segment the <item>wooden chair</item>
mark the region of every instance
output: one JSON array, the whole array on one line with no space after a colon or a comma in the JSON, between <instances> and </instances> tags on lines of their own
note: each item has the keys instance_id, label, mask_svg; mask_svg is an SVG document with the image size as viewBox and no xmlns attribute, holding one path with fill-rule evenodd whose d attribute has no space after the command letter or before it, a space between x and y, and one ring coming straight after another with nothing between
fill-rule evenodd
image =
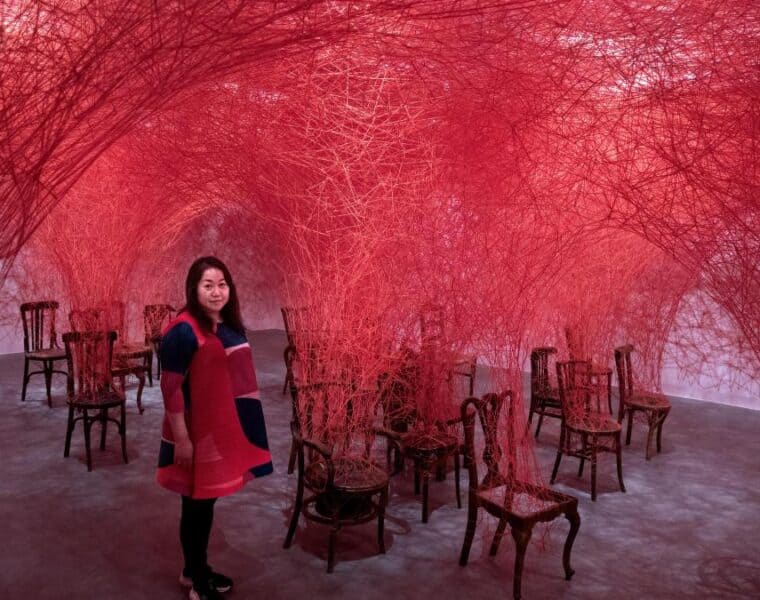
<instances>
[{"instance_id":1,"label":"wooden chair","mask_svg":"<svg viewBox=\"0 0 760 600\"><path fill-rule=\"evenodd\" d=\"M597 390L602 389L606 383L608 392L607 397L609 414L613 414L611 394L612 369L606 365L593 362L587 344L585 335L580 328L568 326L565 329L566 340L568 349L569 360L574 361L587 361L591 364L588 374L591 383Z\"/></svg>"},{"instance_id":2,"label":"wooden chair","mask_svg":"<svg viewBox=\"0 0 760 600\"><path fill-rule=\"evenodd\" d=\"M111 376L119 381L122 392L126 392L126 376L133 375L138 379L138 388L136 398L136 402L140 415L144 412L141 401L142 393L145 383L145 376L148 370L147 364L150 348L142 344L132 344L121 343L115 345L112 352L111 371ZM69 319L72 331L114 331L119 339L124 329L124 303L115 302L107 307L95 307L72 310L69 314Z\"/></svg>"},{"instance_id":3,"label":"wooden chair","mask_svg":"<svg viewBox=\"0 0 760 600\"><path fill-rule=\"evenodd\" d=\"M92 462L90 436L92 426L96 421L101 423L100 449L105 450L107 425L109 421L117 425L120 437L123 460L128 463L126 447L126 422L125 399L123 394L111 386L111 365L113 346L116 336L115 332L94 331L96 332L71 332L63 335L69 374L67 381L67 402L69 406L64 456L69 457L72 434L77 421L81 421L84 429L87 469L92 471ZM120 419L109 416L110 408L120 408Z\"/></svg>"},{"instance_id":4,"label":"wooden chair","mask_svg":"<svg viewBox=\"0 0 760 600\"><path fill-rule=\"evenodd\" d=\"M55 363L66 359L65 349L58 347L55 323L56 312L59 307L59 303L55 301L40 301L36 302L23 303L20 308L24 338L24 372L22 386L22 401L25 401L27 385L32 375L44 374L48 405L52 409L51 386L53 373L67 375L66 371L55 369ZM38 362L42 364L42 370L29 372L30 362Z\"/></svg>"},{"instance_id":5,"label":"wooden chair","mask_svg":"<svg viewBox=\"0 0 760 600\"><path fill-rule=\"evenodd\" d=\"M564 546L563 563L566 579L570 580L574 572L570 565L570 559L573 543L580 527L580 518L577 508L578 502L576 498L536 484L520 481L516 478L516 446L512 393L508 391L501 394L487 394L481 398L468 398L461 405L461 418L464 425L466 458L469 474L468 512L467 526L460 558L460 566L466 566L478 519L478 511L480 507L499 520L490 549L490 556L495 555L508 524L516 545L513 587L513 597L518 600L521 596L521 583L525 553L535 525L542 522L549 522L563 515L571 524ZM480 479L475 446L475 419L481 423L484 445L481 457L486 469L485 475ZM502 407L506 401L507 415L504 429L500 429L499 423ZM498 438L499 430L506 432L506 454L502 448Z\"/></svg>"},{"instance_id":6,"label":"wooden chair","mask_svg":"<svg viewBox=\"0 0 760 600\"><path fill-rule=\"evenodd\" d=\"M530 427L534 413L539 415L535 436L538 438L544 416L558 419L562 418L558 388L552 385L550 378L550 364L552 356L556 355L557 349L553 347L537 347L532 350L530 358L531 369L530 376L530 404L528 422L528 427Z\"/></svg>"},{"instance_id":7,"label":"wooden chair","mask_svg":"<svg viewBox=\"0 0 760 600\"><path fill-rule=\"evenodd\" d=\"M597 455L601 452L615 453L616 457L618 479L621 491L626 492L622 474L621 425L606 413L592 410L592 393L596 389L591 380L591 363L587 361L568 361L556 363L562 418L559 444L550 482L554 484L563 454L580 458L578 477L582 476L586 459L591 461L591 493L592 501L596 500Z\"/></svg>"},{"instance_id":8,"label":"wooden chair","mask_svg":"<svg viewBox=\"0 0 760 600\"><path fill-rule=\"evenodd\" d=\"M421 343L422 352L425 353L426 349L435 348L438 353L447 346L445 338L445 319L443 307L438 305L426 306L421 312L419 316ZM469 355L455 354L449 357L452 364L451 376L459 376L468 380L468 393L470 397L474 394L477 366L477 356Z\"/></svg>"},{"instance_id":9,"label":"wooden chair","mask_svg":"<svg viewBox=\"0 0 760 600\"><path fill-rule=\"evenodd\" d=\"M284 351L284 360L286 368L286 374L282 392L284 395L288 388L295 385L294 370L293 372L294 363L297 357L296 332L303 324L301 322L307 308L303 307L281 307L281 313L287 341L287 345Z\"/></svg>"},{"instance_id":10,"label":"wooden chair","mask_svg":"<svg viewBox=\"0 0 760 600\"><path fill-rule=\"evenodd\" d=\"M643 413L647 420L648 426L648 431L645 454L646 460L650 460L650 453L652 438L656 430L656 441L657 453L661 452L662 427L671 409L671 404L663 394L651 392L634 390L633 373L631 362L631 355L634 350L633 345L626 345L615 349L614 353L619 385L620 401L618 420L621 424L626 414L628 418L626 438L626 445L630 444L634 416L637 411Z\"/></svg>"},{"instance_id":11,"label":"wooden chair","mask_svg":"<svg viewBox=\"0 0 760 600\"><path fill-rule=\"evenodd\" d=\"M145 306L143 310L144 329L145 337L145 346L149 348L148 365L148 370L147 372L149 384L152 388L153 370L153 356L155 355L157 359L157 365L156 378L160 379L161 372L160 349L163 329L170 319L175 311L174 306L167 304L151 304Z\"/></svg>"},{"instance_id":12,"label":"wooden chair","mask_svg":"<svg viewBox=\"0 0 760 600\"><path fill-rule=\"evenodd\" d=\"M410 353L393 375L385 374L379 380L379 390L383 412L383 430L389 441L387 448L386 462L391 469L391 450L395 450L392 471L395 475L403 469L405 459L411 460L414 466L414 495L422 494L422 522L427 524L429 513L429 480L434 472L438 474L437 479L442 480L448 458L453 456L454 462L457 506L461 509L460 476L460 465L461 443L459 437L451 431L460 421L459 416L441 421L427 422L422 419L415 404L415 396L419 383L419 376L414 353Z\"/></svg>"},{"instance_id":13,"label":"wooden chair","mask_svg":"<svg viewBox=\"0 0 760 600\"><path fill-rule=\"evenodd\" d=\"M343 383L315 383L291 388L295 417L291 427L297 454L298 476L296 495L293 511L283 548L290 548L301 514L307 519L330 526L327 573L333 572L335 560L335 545L337 533L342 527L365 523L377 519L379 552L385 553L384 536L384 517L388 498L389 474L372 459L371 450L374 435L383 433L374 430L367 424L358 426L357 435L351 436L355 400L361 399L365 406L373 401L368 396L375 392L358 391Z\"/></svg>"}]
</instances>

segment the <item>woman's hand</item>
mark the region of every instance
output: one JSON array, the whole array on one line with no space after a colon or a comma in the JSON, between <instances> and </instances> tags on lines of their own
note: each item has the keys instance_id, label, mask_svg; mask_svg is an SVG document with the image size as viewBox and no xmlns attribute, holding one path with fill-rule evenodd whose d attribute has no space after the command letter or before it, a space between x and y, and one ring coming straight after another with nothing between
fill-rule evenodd
<instances>
[{"instance_id":1,"label":"woman's hand","mask_svg":"<svg viewBox=\"0 0 760 600\"><path fill-rule=\"evenodd\" d=\"M174 464L181 467L189 469L192 465L193 459L193 445L189 438L185 438L175 442L174 455Z\"/></svg>"}]
</instances>

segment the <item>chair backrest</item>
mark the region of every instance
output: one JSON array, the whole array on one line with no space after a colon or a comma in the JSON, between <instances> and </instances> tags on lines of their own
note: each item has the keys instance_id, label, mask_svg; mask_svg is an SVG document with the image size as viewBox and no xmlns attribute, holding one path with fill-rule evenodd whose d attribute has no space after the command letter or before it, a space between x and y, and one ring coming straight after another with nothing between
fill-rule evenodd
<instances>
[{"instance_id":1,"label":"chair backrest","mask_svg":"<svg viewBox=\"0 0 760 600\"><path fill-rule=\"evenodd\" d=\"M631 357L634 347L631 345L626 345L614 349L614 355L616 367L619 386L619 393L622 402L633 394L633 375Z\"/></svg>"},{"instance_id":2,"label":"chair backrest","mask_svg":"<svg viewBox=\"0 0 760 600\"><path fill-rule=\"evenodd\" d=\"M111 388L111 368L113 345L116 338L116 331L76 331L63 334L63 338L68 366L67 391L70 398L77 396L94 396Z\"/></svg>"},{"instance_id":3,"label":"chair backrest","mask_svg":"<svg viewBox=\"0 0 760 600\"><path fill-rule=\"evenodd\" d=\"M557 349L553 347L537 347L532 350L530 355L531 373L531 394L540 395L546 395L551 389L550 367L549 369L550 358L557 353Z\"/></svg>"},{"instance_id":4,"label":"chair backrest","mask_svg":"<svg viewBox=\"0 0 760 600\"><path fill-rule=\"evenodd\" d=\"M587 347L585 334L579 326L573 326L569 325L565 327L566 341L570 360L589 360L590 358Z\"/></svg>"},{"instance_id":5,"label":"chair backrest","mask_svg":"<svg viewBox=\"0 0 760 600\"><path fill-rule=\"evenodd\" d=\"M556 365L558 386L562 417L564 421L569 417L577 417L587 415L590 410L590 390L591 362L581 360L570 360L568 361L558 361Z\"/></svg>"},{"instance_id":6,"label":"chair backrest","mask_svg":"<svg viewBox=\"0 0 760 600\"><path fill-rule=\"evenodd\" d=\"M358 390L352 385L341 382L318 382L291 387L294 432L302 438L317 442L331 449L339 448L347 451L353 442L366 441L363 437L370 433L371 428L370 423L373 416L377 395L374 390Z\"/></svg>"},{"instance_id":7,"label":"chair backrest","mask_svg":"<svg viewBox=\"0 0 760 600\"><path fill-rule=\"evenodd\" d=\"M161 337L164 325L170 320L172 315L175 311L172 305L166 304L151 304L144 307L143 311L145 340L146 343L157 340Z\"/></svg>"},{"instance_id":8,"label":"chair backrest","mask_svg":"<svg viewBox=\"0 0 760 600\"><path fill-rule=\"evenodd\" d=\"M383 413L383 424L386 429L395 432L407 432L417 419L417 409L415 399L415 393L419 386L420 373L416 358L416 353L410 350L402 358L397 368L390 372L381 374L378 378L378 387Z\"/></svg>"},{"instance_id":9,"label":"chair backrest","mask_svg":"<svg viewBox=\"0 0 760 600\"><path fill-rule=\"evenodd\" d=\"M309 328L306 322L310 308L308 307L280 307L287 339L289 345L296 347L295 333Z\"/></svg>"},{"instance_id":10,"label":"chair backrest","mask_svg":"<svg viewBox=\"0 0 760 600\"><path fill-rule=\"evenodd\" d=\"M75 332L98 331L107 331L108 329L106 322L106 318L105 309L101 307L91 307L93 308L75 309L70 311L69 315L69 319L71 330Z\"/></svg>"},{"instance_id":11,"label":"chair backrest","mask_svg":"<svg viewBox=\"0 0 760 600\"><path fill-rule=\"evenodd\" d=\"M22 320L24 339L24 352L32 352L57 347L57 341L55 323L56 312L59 307L59 303L55 301L40 301L23 303L20 308Z\"/></svg>"},{"instance_id":12,"label":"chair backrest","mask_svg":"<svg viewBox=\"0 0 760 600\"><path fill-rule=\"evenodd\" d=\"M508 485L514 480L516 453L514 431L513 396L512 391L508 390L499 394L493 393L486 394L481 398L471 397L464 400L461 406L461 415L465 436L465 462L469 471L470 490L491 488L501 485ZM482 458L486 471L481 481L478 472L478 459L475 448L475 420L480 422L484 442ZM505 438L507 442L506 469L501 464L504 457L503 450L499 442L499 421L505 401L507 406Z\"/></svg>"}]
</instances>

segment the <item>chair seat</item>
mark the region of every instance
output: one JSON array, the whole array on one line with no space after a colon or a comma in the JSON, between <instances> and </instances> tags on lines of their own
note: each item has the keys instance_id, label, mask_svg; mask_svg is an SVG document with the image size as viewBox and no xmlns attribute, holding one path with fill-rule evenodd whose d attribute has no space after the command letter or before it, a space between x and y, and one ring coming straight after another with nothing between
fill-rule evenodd
<instances>
[{"instance_id":1,"label":"chair seat","mask_svg":"<svg viewBox=\"0 0 760 600\"><path fill-rule=\"evenodd\" d=\"M597 413L592 413L588 415L568 417L567 422L567 426L574 430L588 433L609 434L615 433L621 431L621 425L615 420L608 415Z\"/></svg>"},{"instance_id":2,"label":"chair seat","mask_svg":"<svg viewBox=\"0 0 760 600\"><path fill-rule=\"evenodd\" d=\"M333 488L336 492L353 493L372 493L383 488L388 484L389 478L386 471L374 464L365 460L348 457L343 457L333 460L334 469ZM327 463L323 460L311 462L305 471L304 478L307 486L313 489L323 488L327 482Z\"/></svg>"},{"instance_id":3,"label":"chair seat","mask_svg":"<svg viewBox=\"0 0 760 600\"><path fill-rule=\"evenodd\" d=\"M507 512L520 519L528 521L549 521L555 518L564 509L564 505L576 501L568 497L565 502L559 502L553 497L556 493L546 488L537 488L531 489L531 486L524 487L520 483L509 485L502 485L487 489L477 491L478 497L489 512L498 515Z\"/></svg>"},{"instance_id":4,"label":"chair seat","mask_svg":"<svg viewBox=\"0 0 760 600\"><path fill-rule=\"evenodd\" d=\"M443 432L438 431L434 432L412 432L401 437L402 453L413 458L427 458L434 456L442 457L455 451L459 445L459 441L456 436Z\"/></svg>"},{"instance_id":5,"label":"chair seat","mask_svg":"<svg viewBox=\"0 0 760 600\"><path fill-rule=\"evenodd\" d=\"M26 353L25 356L30 359L39 360L54 360L65 359L66 357L65 349L59 348L49 348Z\"/></svg>"},{"instance_id":6,"label":"chair seat","mask_svg":"<svg viewBox=\"0 0 760 600\"><path fill-rule=\"evenodd\" d=\"M113 351L114 359L120 359L141 358L152 351L150 347L143 343L127 343L115 345Z\"/></svg>"},{"instance_id":7,"label":"chair seat","mask_svg":"<svg viewBox=\"0 0 760 600\"><path fill-rule=\"evenodd\" d=\"M652 393L636 393L631 397L626 399L625 404L634 408L645 410L665 410L670 408L671 406L669 402L663 395Z\"/></svg>"},{"instance_id":8,"label":"chair seat","mask_svg":"<svg viewBox=\"0 0 760 600\"><path fill-rule=\"evenodd\" d=\"M105 391L94 394L82 393L75 394L68 399L68 403L77 408L88 409L100 409L118 406L125 401L123 397L114 391Z\"/></svg>"}]
</instances>

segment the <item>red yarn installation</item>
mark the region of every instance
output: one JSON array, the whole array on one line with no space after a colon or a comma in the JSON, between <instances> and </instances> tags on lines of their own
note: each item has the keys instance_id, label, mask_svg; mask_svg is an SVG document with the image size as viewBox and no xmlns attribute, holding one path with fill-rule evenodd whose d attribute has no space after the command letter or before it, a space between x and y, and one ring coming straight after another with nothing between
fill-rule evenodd
<instances>
[{"instance_id":1,"label":"red yarn installation","mask_svg":"<svg viewBox=\"0 0 760 600\"><path fill-rule=\"evenodd\" d=\"M456 357L475 355L491 369L482 390L514 389L518 422L503 430L503 441L517 456L519 479L541 479L522 420L522 372L532 346L555 345L567 357L566 329L582 340L583 354L609 365L614 345L634 343L640 383L659 390L664 359L672 352L686 374L698 375L717 353L727 353L732 368L754 380L760 377L760 218L758 183L760 8L752 0L644 2L597 0L487 2L443 0L434 2L154 2L141 9L132 2L10 2L2 8L0 163L0 249L8 303L49 294L64 300L67 309L121 300L136 312L144 303L180 300L182 272L197 254L213 252L230 263L244 299L269 312L280 305L303 308L298 375L308 380L353 377L359 391L375 387L379 378L415 372L417 402L429 423L454 415L465 390L450 372ZM326 426L362 430L377 398L357 391L355 398L337 399ZM443 322L432 351L419 324L430 313ZM350 400L360 406L349 416L344 409Z\"/></svg>"}]
</instances>

